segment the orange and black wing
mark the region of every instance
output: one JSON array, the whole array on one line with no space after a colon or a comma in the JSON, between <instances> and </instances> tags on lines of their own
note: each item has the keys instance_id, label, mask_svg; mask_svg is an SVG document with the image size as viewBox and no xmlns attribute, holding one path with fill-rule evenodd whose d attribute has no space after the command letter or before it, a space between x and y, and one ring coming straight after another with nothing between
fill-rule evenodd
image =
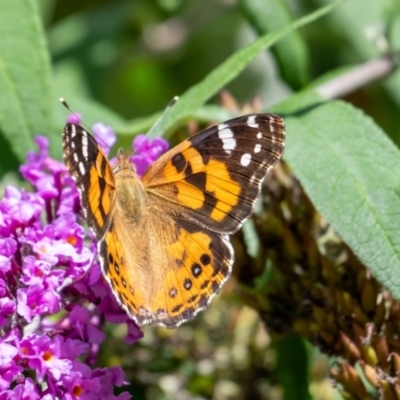
<instances>
[{"instance_id":1,"label":"orange and black wing","mask_svg":"<svg viewBox=\"0 0 400 400\"><path fill-rule=\"evenodd\" d=\"M114 176L110 165L106 157L93 137L79 125L68 123L65 128L63 134L63 144L64 160L68 170L75 181L79 191L83 211L88 224L99 239L103 236L108 226L111 208L115 189Z\"/></svg>"},{"instance_id":2,"label":"orange and black wing","mask_svg":"<svg viewBox=\"0 0 400 400\"><path fill-rule=\"evenodd\" d=\"M223 234L231 234L237 231L249 217L259 196L262 183L266 175L280 159L283 153L285 136L283 119L273 114L252 114L230 120L207 129L186 140L165 154L152 165L142 178L148 193L175 204L175 211L179 219L189 220L206 229Z\"/></svg>"}]
</instances>

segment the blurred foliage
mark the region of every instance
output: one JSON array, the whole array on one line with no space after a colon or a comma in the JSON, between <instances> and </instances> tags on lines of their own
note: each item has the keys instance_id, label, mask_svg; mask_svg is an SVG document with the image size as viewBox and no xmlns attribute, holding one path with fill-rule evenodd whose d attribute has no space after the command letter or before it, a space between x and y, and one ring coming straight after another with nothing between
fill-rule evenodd
<instances>
[{"instance_id":1,"label":"blurred foliage","mask_svg":"<svg viewBox=\"0 0 400 400\"><path fill-rule=\"evenodd\" d=\"M88 126L99 121L112 125L119 135L119 144L127 148L134 134L149 129L174 95L183 96L158 127L174 144L211 121L221 121L235 114L272 109L287 121L286 165L279 166L268 181L256 214L233 238L236 257L234 276L208 310L198 315L195 320L173 331L145 326L143 340L131 347L123 345L121 327L110 326L108 345L101 348L101 364L123 365L133 398L158 400L309 399L348 399L399 399L398 316L400 292L400 236L399 229L400 145L400 73L399 69L346 95L341 101L327 101L316 92L317 82L329 80L352 68L384 55L398 59L400 40L400 3L396 0L375 1L351 0L339 5L328 0L146 0L87 0L79 3L56 0L17 0L0 4L0 171L4 184L14 180L18 164L34 146L33 136L40 133L50 137L53 155L61 158L61 133L67 112L56 100L63 96ZM333 389L329 379L334 379L338 390Z\"/></svg>"}]
</instances>

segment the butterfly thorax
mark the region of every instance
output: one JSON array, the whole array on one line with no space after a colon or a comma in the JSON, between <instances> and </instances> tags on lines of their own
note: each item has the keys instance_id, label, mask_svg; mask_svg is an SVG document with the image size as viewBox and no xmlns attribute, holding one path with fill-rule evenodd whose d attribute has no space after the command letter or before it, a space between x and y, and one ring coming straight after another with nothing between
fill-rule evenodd
<instances>
[{"instance_id":1,"label":"butterfly thorax","mask_svg":"<svg viewBox=\"0 0 400 400\"><path fill-rule=\"evenodd\" d=\"M118 162L113 168L115 183L115 210L118 215L131 223L139 223L145 215L146 205L146 200L144 187L136 172L135 167L124 155L121 150L118 153Z\"/></svg>"}]
</instances>

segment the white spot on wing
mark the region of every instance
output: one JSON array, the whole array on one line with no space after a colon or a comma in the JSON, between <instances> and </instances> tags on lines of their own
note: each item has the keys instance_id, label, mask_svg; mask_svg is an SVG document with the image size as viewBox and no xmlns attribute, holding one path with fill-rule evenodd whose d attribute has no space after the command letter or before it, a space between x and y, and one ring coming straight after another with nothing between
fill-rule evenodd
<instances>
[{"instance_id":1,"label":"white spot on wing","mask_svg":"<svg viewBox=\"0 0 400 400\"><path fill-rule=\"evenodd\" d=\"M219 128L218 135L221 140L222 140L223 144L223 149L230 154L231 150L234 150L236 147L236 141L233 136L234 136L232 131L228 128L226 124L221 124L217 127Z\"/></svg>"},{"instance_id":2,"label":"white spot on wing","mask_svg":"<svg viewBox=\"0 0 400 400\"><path fill-rule=\"evenodd\" d=\"M261 150L261 146L260 144L256 144L254 150L255 153L259 153Z\"/></svg>"},{"instance_id":3,"label":"white spot on wing","mask_svg":"<svg viewBox=\"0 0 400 400\"><path fill-rule=\"evenodd\" d=\"M257 133L257 138L260 139L262 138L262 133L260 132Z\"/></svg>"},{"instance_id":4,"label":"white spot on wing","mask_svg":"<svg viewBox=\"0 0 400 400\"><path fill-rule=\"evenodd\" d=\"M82 153L85 158L88 158L88 140L87 133L83 131L82 138Z\"/></svg>"},{"instance_id":5,"label":"white spot on wing","mask_svg":"<svg viewBox=\"0 0 400 400\"><path fill-rule=\"evenodd\" d=\"M254 115L250 115L252 116L249 116L247 120L247 123L250 127L257 128L260 126L255 122L256 116Z\"/></svg>"},{"instance_id":6,"label":"white spot on wing","mask_svg":"<svg viewBox=\"0 0 400 400\"><path fill-rule=\"evenodd\" d=\"M79 168L81 175L85 175L86 171L85 167L83 163L84 162L79 162Z\"/></svg>"},{"instance_id":7,"label":"white spot on wing","mask_svg":"<svg viewBox=\"0 0 400 400\"><path fill-rule=\"evenodd\" d=\"M74 125L71 125L71 136L73 139L76 135L76 129Z\"/></svg>"},{"instance_id":8,"label":"white spot on wing","mask_svg":"<svg viewBox=\"0 0 400 400\"><path fill-rule=\"evenodd\" d=\"M77 153L76 152L73 154L73 158L75 162L79 162L79 158Z\"/></svg>"},{"instance_id":9,"label":"white spot on wing","mask_svg":"<svg viewBox=\"0 0 400 400\"><path fill-rule=\"evenodd\" d=\"M245 167L249 165L251 161L251 155L248 153L246 153L242 155L241 160L241 162L240 160L242 166L246 166Z\"/></svg>"}]
</instances>

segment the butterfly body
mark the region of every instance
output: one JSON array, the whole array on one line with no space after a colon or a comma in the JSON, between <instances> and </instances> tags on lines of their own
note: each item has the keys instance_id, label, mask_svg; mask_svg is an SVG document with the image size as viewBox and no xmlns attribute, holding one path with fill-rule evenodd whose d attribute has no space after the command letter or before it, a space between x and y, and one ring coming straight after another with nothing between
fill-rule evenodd
<instances>
[{"instance_id":1,"label":"butterfly body","mask_svg":"<svg viewBox=\"0 0 400 400\"><path fill-rule=\"evenodd\" d=\"M131 163L127 168L125 159L123 165L119 164L113 169L115 180L115 189L114 202L111 207L113 209L112 213L114 221L117 214L117 219L122 219L134 225L137 223L138 227L145 217L146 215L146 199L144 186L134 170Z\"/></svg>"},{"instance_id":2,"label":"butterfly body","mask_svg":"<svg viewBox=\"0 0 400 400\"><path fill-rule=\"evenodd\" d=\"M163 155L139 178L132 163L120 151L115 165L111 165L92 136L78 125L68 124L64 131L64 156L67 167L77 183L85 216L98 240L98 251L103 273L119 303L138 324L151 324L173 328L191 319L201 310L205 309L230 275L234 257L228 234L236 232L252 212L266 174L281 157L284 145L284 123L279 117L269 114L254 114L235 119L203 131L180 144Z\"/></svg>"}]
</instances>

